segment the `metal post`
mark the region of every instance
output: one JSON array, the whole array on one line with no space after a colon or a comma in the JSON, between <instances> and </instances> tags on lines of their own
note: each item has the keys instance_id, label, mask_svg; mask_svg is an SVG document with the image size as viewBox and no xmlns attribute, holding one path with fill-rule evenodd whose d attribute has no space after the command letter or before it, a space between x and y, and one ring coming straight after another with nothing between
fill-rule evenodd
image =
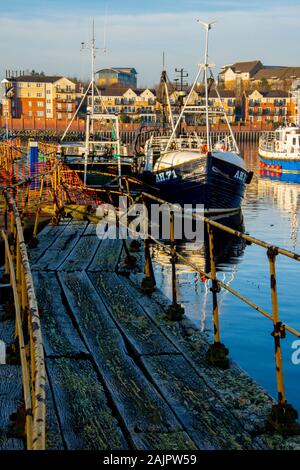
<instances>
[{"instance_id":1,"label":"metal post","mask_svg":"<svg viewBox=\"0 0 300 470\"><path fill-rule=\"evenodd\" d=\"M144 293L149 294L151 294L155 289L156 283L152 263L150 251L150 243L148 235L148 233L145 233L144 244L144 272L145 276L142 281L141 285L141 289ZM143 203L145 204L145 202L143 199Z\"/></svg>"},{"instance_id":2,"label":"metal post","mask_svg":"<svg viewBox=\"0 0 300 470\"><path fill-rule=\"evenodd\" d=\"M41 180L39 195L38 205L37 205L35 221L33 233L32 238L30 241L30 247L36 247L38 243L37 236L38 227L39 219L39 215L41 210L41 206L43 194L44 181L44 177L42 177Z\"/></svg>"},{"instance_id":3,"label":"metal post","mask_svg":"<svg viewBox=\"0 0 300 470\"><path fill-rule=\"evenodd\" d=\"M176 321L181 320L184 313L184 309L181 305L177 303L177 294L176 271L176 266L177 258L176 254L175 237L175 216L173 210L170 213L170 239L171 257L170 261L172 270L171 278L172 286L172 304L168 307L167 312L167 316L169 320Z\"/></svg>"},{"instance_id":4,"label":"metal post","mask_svg":"<svg viewBox=\"0 0 300 470\"><path fill-rule=\"evenodd\" d=\"M214 238L213 229L209 222L207 226L209 241L210 269L212 280L212 284L211 288L213 303L213 312L214 334L214 343L210 346L207 354L207 358L210 363L218 367L225 368L229 368L229 361L228 357L229 351L221 342L220 337L219 312L218 301L217 295L220 290L217 280L215 258L214 242Z\"/></svg>"},{"instance_id":5,"label":"metal post","mask_svg":"<svg viewBox=\"0 0 300 470\"><path fill-rule=\"evenodd\" d=\"M297 424L298 413L291 405L287 403L285 396L284 382L283 365L280 340L286 337L285 325L279 320L278 299L276 277L276 257L278 253L277 249L269 248L267 254L269 262L270 274L270 282L272 306L272 313L274 328L273 332L271 333L274 338L275 348L275 355L276 377L278 396L278 400L277 404L273 405L269 420L274 427L277 430L284 434L293 434L299 431L299 427Z\"/></svg>"}]
</instances>

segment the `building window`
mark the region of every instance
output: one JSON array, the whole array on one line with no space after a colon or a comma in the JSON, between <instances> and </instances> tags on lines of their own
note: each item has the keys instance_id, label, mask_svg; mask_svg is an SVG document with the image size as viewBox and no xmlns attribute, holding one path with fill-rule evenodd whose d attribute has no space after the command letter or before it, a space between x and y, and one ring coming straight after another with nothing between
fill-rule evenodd
<instances>
[{"instance_id":1,"label":"building window","mask_svg":"<svg viewBox=\"0 0 300 470\"><path fill-rule=\"evenodd\" d=\"M48 109L46 110L47 114L51 114L51 109Z\"/></svg>"},{"instance_id":2,"label":"building window","mask_svg":"<svg viewBox=\"0 0 300 470\"><path fill-rule=\"evenodd\" d=\"M46 92L47 94L51 94L51 90L48 89Z\"/></svg>"},{"instance_id":3,"label":"building window","mask_svg":"<svg viewBox=\"0 0 300 470\"><path fill-rule=\"evenodd\" d=\"M44 103L39 101L37 103L38 108L39 107L44 107Z\"/></svg>"},{"instance_id":4,"label":"building window","mask_svg":"<svg viewBox=\"0 0 300 470\"><path fill-rule=\"evenodd\" d=\"M62 107L61 103L58 103L57 106L58 109L61 109Z\"/></svg>"},{"instance_id":5,"label":"building window","mask_svg":"<svg viewBox=\"0 0 300 470\"><path fill-rule=\"evenodd\" d=\"M51 104L52 100L50 99L48 99L46 100L47 104Z\"/></svg>"},{"instance_id":6,"label":"building window","mask_svg":"<svg viewBox=\"0 0 300 470\"><path fill-rule=\"evenodd\" d=\"M42 93L40 92L38 92L36 96L38 97L42 97Z\"/></svg>"},{"instance_id":7,"label":"building window","mask_svg":"<svg viewBox=\"0 0 300 470\"><path fill-rule=\"evenodd\" d=\"M32 102L30 100L28 103L29 108L30 107L32 107Z\"/></svg>"},{"instance_id":8,"label":"building window","mask_svg":"<svg viewBox=\"0 0 300 470\"><path fill-rule=\"evenodd\" d=\"M61 113L57 113L57 119L61 119L62 118L62 114Z\"/></svg>"},{"instance_id":9,"label":"building window","mask_svg":"<svg viewBox=\"0 0 300 470\"><path fill-rule=\"evenodd\" d=\"M72 119L72 113L68 113L68 118L69 120Z\"/></svg>"},{"instance_id":10,"label":"building window","mask_svg":"<svg viewBox=\"0 0 300 470\"><path fill-rule=\"evenodd\" d=\"M32 111L29 111L28 114L29 117L32 117Z\"/></svg>"},{"instance_id":11,"label":"building window","mask_svg":"<svg viewBox=\"0 0 300 470\"><path fill-rule=\"evenodd\" d=\"M29 91L28 93L28 97L31 97L31 93Z\"/></svg>"},{"instance_id":12,"label":"building window","mask_svg":"<svg viewBox=\"0 0 300 470\"><path fill-rule=\"evenodd\" d=\"M41 83L37 83L36 85L37 87L41 87L43 85Z\"/></svg>"},{"instance_id":13,"label":"building window","mask_svg":"<svg viewBox=\"0 0 300 470\"><path fill-rule=\"evenodd\" d=\"M39 117L43 117L44 116L44 112L42 111L37 111L37 116Z\"/></svg>"}]
</instances>

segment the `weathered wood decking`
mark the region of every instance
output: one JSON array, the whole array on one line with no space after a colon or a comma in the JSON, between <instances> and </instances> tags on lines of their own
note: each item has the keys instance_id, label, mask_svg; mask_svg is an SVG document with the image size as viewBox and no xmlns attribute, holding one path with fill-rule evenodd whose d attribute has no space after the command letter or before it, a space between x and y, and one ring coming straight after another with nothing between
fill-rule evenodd
<instances>
[{"instance_id":1,"label":"weathered wood decking","mask_svg":"<svg viewBox=\"0 0 300 470\"><path fill-rule=\"evenodd\" d=\"M47 226L40 234L38 247L30 250L30 258L42 325L48 385L47 394L47 449L236 449L265 448L263 439L255 439L248 422L248 428L233 408L227 405L216 387L212 385L209 371L198 361L200 354L193 356L188 345L163 323L164 308L155 295L151 298L144 295L126 278L118 274L118 265L122 252L122 240L98 239L94 225L86 222L64 220L58 227ZM20 367L8 365L0 367L0 397L9 397L4 409L0 406L0 425L6 433L0 448L22 448L22 440L7 437L8 415L16 410L20 388L13 385L21 381ZM6 324L5 336L13 335L12 325ZM225 373L220 381L231 377Z\"/></svg>"}]
</instances>

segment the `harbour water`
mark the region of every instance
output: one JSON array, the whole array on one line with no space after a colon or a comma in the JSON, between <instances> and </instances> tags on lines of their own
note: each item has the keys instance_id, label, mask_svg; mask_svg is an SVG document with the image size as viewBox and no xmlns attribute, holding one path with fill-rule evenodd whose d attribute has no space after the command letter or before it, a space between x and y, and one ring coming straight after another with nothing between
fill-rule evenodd
<instances>
[{"instance_id":1,"label":"harbour water","mask_svg":"<svg viewBox=\"0 0 300 470\"><path fill-rule=\"evenodd\" d=\"M254 171L254 177L247 191L243 206L244 231L257 238L293 251L300 252L299 219L300 215L300 174L289 181L280 181L273 175L261 174L256 144L248 144L241 148L248 167ZM222 290L219 295L221 338L230 351L230 356L273 396L277 397L275 376L274 353L274 340L271 334L273 326L270 321L229 293ZM271 300L268 259L265 250L255 245L246 245L236 240L231 240L225 254L219 253L217 266L218 278L269 312L271 312ZM199 328L204 329L212 336L212 307L210 285L188 266L177 265L178 287L178 300L185 308L185 313ZM280 320L299 330L300 326L300 298L299 294L300 278L299 262L278 255L277 260L277 279ZM286 339L282 341L286 392L287 400L300 411L300 364L295 364L292 358L296 345L297 338L288 333ZM160 251L154 251L154 266L157 285L171 299L171 273L165 257ZM202 270L207 265L207 256L204 249L200 250L190 244L183 247L184 254ZM298 351L300 346L298 339Z\"/></svg>"}]
</instances>

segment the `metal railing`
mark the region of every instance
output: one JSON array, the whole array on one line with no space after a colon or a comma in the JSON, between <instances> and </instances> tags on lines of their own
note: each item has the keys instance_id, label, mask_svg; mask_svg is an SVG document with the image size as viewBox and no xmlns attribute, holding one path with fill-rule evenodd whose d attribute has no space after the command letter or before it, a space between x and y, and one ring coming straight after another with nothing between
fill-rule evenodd
<instances>
[{"instance_id":1,"label":"metal railing","mask_svg":"<svg viewBox=\"0 0 300 470\"><path fill-rule=\"evenodd\" d=\"M300 262L300 254L275 246L258 239L198 214L192 214L192 217L200 219L206 226L208 235L209 247L210 273L205 272L178 252L175 247L174 232L174 214L179 211L178 207L148 193L141 193L136 200L151 201L169 206L170 210L170 247L149 235L153 243L157 244L171 255L172 279L172 304L169 310L169 318L176 321L182 317L182 306L177 303L176 284L176 258L181 260L204 278L211 281L211 286L213 310L212 314L213 322L214 337L207 356L210 363L221 368L227 368L229 364L228 355L229 351L221 341L221 333L219 317L218 295L221 289L224 289L261 314L273 323L273 330L271 334L274 338L275 352L274 357L278 398L277 403L273 405L270 413L269 420L276 430L286 434L298 432L299 428L297 423L298 413L287 401L284 384L283 362L281 348L281 342L286 336L286 331L299 338L300 332L294 328L283 322L279 314L276 266L276 261L278 254ZM270 291L272 306L272 311L268 312L264 309L217 278L214 237L217 230L222 231L234 237L242 239L248 244L254 244L265 249L269 267ZM145 274L144 285L155 287L155 278L151 279L153 275L153 269L148 266L151 262L150 255L145 249Z\"/></svg>"},{"instance_id":2,"label":"metal railing","mask_svg":"<svg viewBox=\"0 0 300 470\"><path fill-rule=\"evenodd\" d=\"M300 255L285 249L270 244L198 214L192 214L196 218L200 218L207 228L209 247L210 273L205 272L177 251L174 236L174 215L179 208L141 189L141 181L131 177L122 176L122 187L110 188L86 188L78 178L78 173L68 169L56 157L57 145L41 144L40 149L44 154L49 156L50 168L44 172L33 177L40 179L40 188L36 202L36 214L32 239L36 241L40 210L45 201L43 197L44 185L47 180L52 221L57 224L70 204L79 203L71 199L69 192L74 185L70 179L70 173L77 176L76 190L94 195L106 193L108 200L113 203L111 195L122 195L128 197L129 205L142 200L144 204L151 202L168 205L170 209L170 248L150 235L144 242L145 256L145 277L141 285L145 292L151 292L156 287L150 252L150 241L161 247L171 255L172 304L166 313L171 320L178 320L182 318L183 308L179 305L177 296L176 265L178 259L183 261L204 278L211 281L211 289L213 305L212 317L214 328L214 338L208 352L208 361L215 366L224 368L229 366L228 351L221 339L221 328L219 318L219 291L224 289L272 322L275 351L274 357L278 397L277 403L273 405L270 414L270 421L277 430L283 433L297 432L297 413L287 401L284 384L283 362L281 351L281 343L287 332L300 338L300 332L283 322L279 313L276 268L278 254L300 262ZM21 354L23 383L27 384L24 388L24 401L26 410L33 410L26 415L27 448L45 448L45 424L44 381L45 375L41 333L33 284L22 229L22 219L12 198L10 190L6 190L6 230L1 233L5 242L6 252L5 272L9 276L14 295L18 337L21 351L25 336L24 331L22 340L20 316L25 315L26 322L21 325L29 330L30 344L24 359ZM225 283L218 279L217 275L215 251L215 231L222 231L234 237L242 239L249 244L255 244L265 250L269 266L270 290L272 305L272 312L267 311ZM117 187L119 182L116 175L100 172L95 172L115 179ZM134 198L131 185L139 186L138 196ZM28 179L13 186L27 186L32 180ZM86 214L86 211L74 207L73 214ZM95 222L102 219L93 214L91 219Z\"/></svg>"},{"instance_id":3,"label":"metal railing","mask_svg":"<svg viewBox=\"0 0 300 470\"><path fill-rule=\"evenodd\" d=\"M42 338L40 321L32 276L26 247L24 239L23 230L20 215L14 201L8 190L5 194L5 230L0 231L4 241L5 249L5 271L4 276L10 283L13 295L16 324L16 336L20 357L22 372L23 398L23 404L18 410L19 419L24 420L24 431L26 438L26 449L31 450L45 450L46 395L45 397L46 376Z\"/></svg>"}]
</instances>

